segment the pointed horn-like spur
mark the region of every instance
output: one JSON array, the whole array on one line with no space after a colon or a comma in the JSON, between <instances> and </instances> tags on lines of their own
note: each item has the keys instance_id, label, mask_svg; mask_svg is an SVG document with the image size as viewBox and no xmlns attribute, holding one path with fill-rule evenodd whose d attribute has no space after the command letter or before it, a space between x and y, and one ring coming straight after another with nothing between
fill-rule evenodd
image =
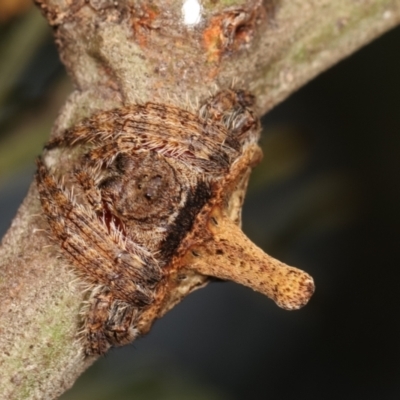
<instances>
[{"instance_id":1,"label":"pointed horn-like spur","mask_svg":"<svg viewBox=\"0 0 400 400\"><path fill-rule=\"evenodd\" d=\"M215 211L208 222L209 238L200 244L192 247L185 257L191 268L202 274L240 283L264 294L276 302L278 306L288 310L299 309L307 303L315 289L312 277L297 268L291 267L273 258L265 253L248 239L237 225L227 217Z\"/></svg>"}]
</instances>

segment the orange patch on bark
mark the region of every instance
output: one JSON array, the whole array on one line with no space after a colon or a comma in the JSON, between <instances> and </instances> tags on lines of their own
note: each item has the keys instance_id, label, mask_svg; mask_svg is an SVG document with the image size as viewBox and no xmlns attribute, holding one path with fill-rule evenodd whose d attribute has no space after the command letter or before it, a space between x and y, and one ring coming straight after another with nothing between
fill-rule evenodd
<instances>
[{"instance_id":1,"label":"orange patch on bark","mask_svg":"<svg viewBox=\"0 0 400 400\"><path fill-rule=\"evenodd\" d=\"M151 5L144 4L138 9L135 8L132 12L132 18L131 18L134 35L135 38L140 47L146 47L148 38L150 31L156 29L153 25L154 21L158 17L159 13L158 9Z\"/></svg>"},{"instance_id":2,"label":"orange patch on bark","mask_svg":"<svg viewBox=\"0 0 400 400\"><path fill-rule=\"evenodd\" d=\"M257 7L251 10L240 9L230 10L212 17L208 26L203 32L203 44L208 54L207 58L209 62L219 62L222 56L227 53L237 51L250 43L254 36L256 22L261 18L265 16L265 11L260 2Z\"/></svg>"}]
</instances>

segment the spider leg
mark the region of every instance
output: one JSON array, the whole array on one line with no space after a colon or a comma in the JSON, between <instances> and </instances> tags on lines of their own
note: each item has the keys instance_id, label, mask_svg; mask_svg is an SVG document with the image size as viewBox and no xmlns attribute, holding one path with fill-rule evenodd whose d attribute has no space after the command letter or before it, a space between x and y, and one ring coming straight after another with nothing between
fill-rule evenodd
<instances>
[{"instance_id":1,"label":"spider leg","mask_svg":"<svg viewBox=\"0 0 400 400\"><path fill-rule=\"evenodd\" d=\"M83 335L85 354L87 356L104 354L112 346L120 346L130 343L137 337L139 333L135 326L135 321L138 315L138 308L126 302L116 299L112 292L106 288L102 287L92 293L88 302L90 306L85 311L85 321Z\"/></svg>"},{"instance_id":2,"label":"spider leg","mask_svg":"<svg viewBox=\"0 0 400 400\"><path fill-rule=\"evenodd\" d=\"M253 142L258 139L260 128L259 120L252 108L255 102L255 97L248 92L241 90L236 90L228 89L217 93L215 96L209 98L200 108L198 113L200 118L213 122L216 124L222 124L228 131L231 137L236 139L242 144L249 141Z\"/></svg>"},{"instance_id":3,"label":"spider leg","mask_svg":"<svg viewBox=\"0 0 400 400\"><path fill-rule=\"evenodd\" d=\"M93 145L94 149L87 154L91 161L100 160L104 163L105 159L111 160L120 152L155 151L167 157L174 158L203 172L218 174L228 169L231 162L238 156L239 142L229 135L225 127L216 118L202 119L193 114L175 107L151 103L144 105L133 105L122 108L96 114L90 118L84 120L47 143L45 149L49 150L61 146L69 147L85 143ZM212 116L211 112L203 111L204 115Z\"/></svg>"},{"instance_id":4,"label":"spider leg","mask_svg":"<svg viewBox=\"0 0 400 400\"><path fill-rule=\"evenodd\" d=\"M66 130L63 134L52 139L46 144L45 149L49 150L59 146L71 147L79 143L88 143L96 145L100 145L114 137L117 132L121 132L122 128L121 114L124 114L122 110L130 109L132 113L137 113L140 106L133 105L125 108L100 112L89 118L83 120L69 129Z\"/></svg>"},{"instance_id":5,"label":"spider leg","mask_svg":"<svg viewBox=\"0 0 400 400\"><path fill-rule=\"evenodd\" d=\"M106 225L90 208L76 203L75 199L67 190L57 183L55 179L49 172L41 159L37 159L38 171L36 176L41 202L53 234L78 272L85 280L97 285L104 285L117 294L119 299L133 304L137 306L143 306L152 302L154 294L152 290L162 277L162 272L157 262L142 248L123 236L114 224Z\"/></svg>"},{"instance_id":6,"label":"spider leg","mask_svg":"<svg viewBox=\"0 0 400 400\"><path fill-rule=\"evenodd\" d=\"M90 150L84 156L85 162L92 167L95 173L103 166L109 167L118 155L122 153L132 155L143 152L154 151L168 158L172 158L200 172L215 175L219 175L228 169L231 162L237 155L237 151L222 144L216 145L207 139L193 136L192 139L193 144L186 145L184 142L177 142L177 139L173 137L166 139L148 134L143 138L132 137L127 134L119 136L111 143L107 143ZM195 145L196 150L189 150Z\"/></svg>"}]
</instances>

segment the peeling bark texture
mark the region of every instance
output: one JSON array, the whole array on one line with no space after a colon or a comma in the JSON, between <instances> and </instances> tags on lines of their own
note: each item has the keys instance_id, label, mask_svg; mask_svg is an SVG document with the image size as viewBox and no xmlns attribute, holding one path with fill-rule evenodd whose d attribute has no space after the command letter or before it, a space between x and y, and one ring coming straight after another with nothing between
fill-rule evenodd
<instances>
[{"instance_id":1,"label":"peeling bark texture","mask_svg":"<svg viewBox=\"0 0 400 400\"><path fill-rule=\"evenodd\" d=\"M265 0L203 1L199 22L185 25L181 0L157 0L151 1L129 0L35 0L52 27L62 60L65 64L76 88L62 110L53 128L53 137L95 111L150 101L170 104L192 110L211 93L232 86L251 91L257 98L257 112L262 115L316 75L397 24L400 19L400 0ZM0 247L0 368L0 385L3 399L54 399L64 392L93 361L80 356L80 343L75 340L83 289L47 238L36 186L32 186Z\"/></svg>"}]
</instances>

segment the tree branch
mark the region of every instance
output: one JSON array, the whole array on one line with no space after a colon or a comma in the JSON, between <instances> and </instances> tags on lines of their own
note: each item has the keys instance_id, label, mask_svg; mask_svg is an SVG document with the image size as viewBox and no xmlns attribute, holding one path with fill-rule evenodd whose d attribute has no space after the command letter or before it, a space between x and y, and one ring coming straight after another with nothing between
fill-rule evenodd
<instances>
[{"instance_id":1,"label":"tree branch","mask_svg":"<svg viewBox=\"0 0 400 400\"><path fill-rule=\"evenodd\" d=\"M110 0L37 0L37 4L53 27L60 54L76 87L55 123L52 135L56 135L97 110L106 110L124 105L149 101L170 103L180 107L195 109L187 102L196 103L208 97L217 88L236 87L250 90L257 96L257 109L260 115L269 110L315 76L400 22L400 0L330 1L319 0L297 1L231 1L229 7L204 1L200 23L190 26L183 24L182 1L170 2L167 8L164 1L119 1L117 6ZM81 342L75 341L83 290L65 261L57 257L57 249L50 245L46 234L47 224L43 217L34 183L0 246L0 346L3 350L0 356L0 385L4 399L48 399L57 397L72 385L76 379L94 360L81 357Z\"/></svg>"}]
</instances>

